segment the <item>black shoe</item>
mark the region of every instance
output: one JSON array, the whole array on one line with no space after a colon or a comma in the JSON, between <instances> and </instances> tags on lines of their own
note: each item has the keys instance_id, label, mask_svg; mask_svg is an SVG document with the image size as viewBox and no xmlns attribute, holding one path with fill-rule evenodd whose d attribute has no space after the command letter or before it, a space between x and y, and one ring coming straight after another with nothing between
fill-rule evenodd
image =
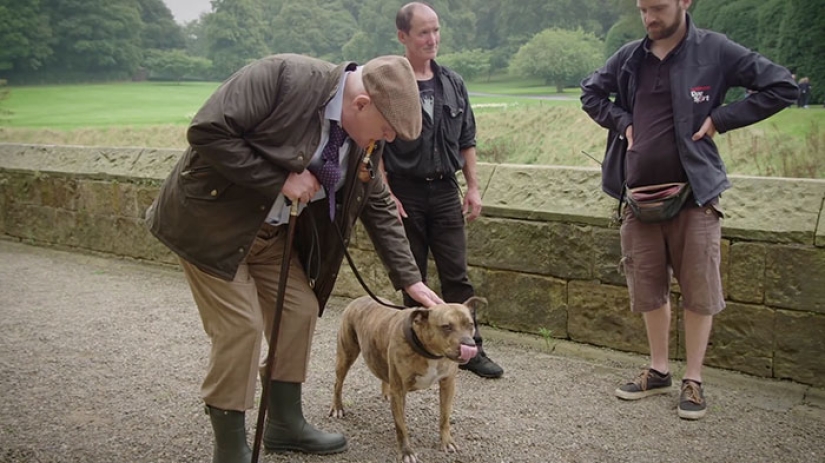
<instances>
[{"instance_id":1,"label":"black shoe","mask_svg":"<svg viewBox=\"0 0 825 463\"><path fill-rule=\"evenodd\" d=\"M686 379L682 383L681 391L678 409L678 416L683 419L692 420L697 420L703 418L707 410L707 404L704 397L703 389L701 383Z\"/></svg>"},{"instance_id":2,"label":"black shoe","mask_svg":"<svg viewBox=\"0 0 825 463\"><path fill-rule=\"evenodd\" d=\"M633 380L616 389L615 393L618 398L626 400L636 400L657 394L662 394L666 393L671 389L672 383L672 377L670 373L663 375L655 370L649 368L644 370Z\"/></svg>"},{"instance_id":3,"label":"black shoe","mask_svg":"<svg viewBox=\"0 0 825 463\"><path fill-rule=\"evenodd\" d=\"M471 359L468 363L459 365L460 369L469 371L481 377L488 378L498 378L503 375L504 371L500 366L490 359L489 359L484 351L480 351L475 357Z\"/></svg>"}]
</instances>

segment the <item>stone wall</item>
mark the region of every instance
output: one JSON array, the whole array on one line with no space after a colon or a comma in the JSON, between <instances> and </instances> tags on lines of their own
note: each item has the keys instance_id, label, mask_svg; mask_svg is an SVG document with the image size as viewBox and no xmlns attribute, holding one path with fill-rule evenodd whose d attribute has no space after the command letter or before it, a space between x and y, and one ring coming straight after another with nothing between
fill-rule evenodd
<instances>
[{"instance_id":1,"label":"stone wall","mask_svg":"<svg viewBox=\"0 0 825 463\"><path fill-rule=\"evenodd\" d=\"M480 320L499 328L537 334L549 331L554 337L643 354L648 350L641 317L631 314L623 276L617 271L620 249L618 230L610 226L608 218L614 202L601 192L597 169L483 164L480 168L485 215L468 227L470 273L479 293L491 302ZM822 215L825 181L775 178L732 177L733 187L721 201L727 216L723 226L722 272L728 308L716 318L706 364L759 376L791 379L806 384L825 386L825 242L825 219ZM174 265L177 259L143 228L142 215L181 152L139 148L101 148L0 144L0 237L65 248L106 253ZM376 293L389 297L394 294L363 230L359 229L350 251L361 273ZM346 263L334 293L340 296L356 297L364 294ZM684 359L681 311L674 311L671 356ZM672 299L678 305L680 294L674 283Z\"/></svg>"}]
</instances>

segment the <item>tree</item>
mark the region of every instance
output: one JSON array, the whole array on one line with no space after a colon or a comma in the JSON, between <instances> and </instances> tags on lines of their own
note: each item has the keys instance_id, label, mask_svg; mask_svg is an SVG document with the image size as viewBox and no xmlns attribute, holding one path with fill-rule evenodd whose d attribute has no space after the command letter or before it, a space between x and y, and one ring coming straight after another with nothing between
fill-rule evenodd
<instances>
[{"instance_id":1,"label":"tree","mask_svg":"<svg viewBox=\"0 0 825 463\"><path fill-rule=\"evenodd\" d=\"M365 0L359 14L358 30L343 47L343 59L364 62L373 57L381 55L403 53L403 48L398 41L394 19L398 9L398 5L384 0Z\"/></svg>"},{"instance_id":2,"label":"tree","mask_svg":"<svg viewBox=\"0 0 825 463\"><path fill-rule=\"evenodd\" d=\"M443 54L472 49L475 42L476 31L475 26L477 20L476 15L470 3L466 1L444 0L433 0L431 3L438 15L441 28L441 40L440 53ZM393 11L391 23L394 27L395 12Z\"/></svg>"},{"instance_id":3,"label":"tree","mask_svg":"<svg viewBox=\"0 0 825 463\"><path fill-rule=\"evenodd\" d=\"M0 79L0 124L4 123L8 117L13 113L7 109L2 107L2 103L7 100L10 94L9 89L5 86L7 85L7 81L3 79Z\"/></svg>"},{"instance_id":4,"label":"tree","mask_svg":"<svg viewBox=\"0 0 825 463\"><path fill-rule=\"evenodd\" d=\"M208 58L212 60L215 77L222 79L227 77L251 61L264 57L270 53L265 41L267 26L262 15L262 6L259 0L212 0L213 12L203 16L203 20L209 47Z\"/></svg>"},{"instance_id":5,"label":"tree","mask_svg":"<svg viewBox=\"0 0 825 463\"><path fill-rule=\"evenodd\" d=\"M169 78L179 83L185 77L192 77L203 78L208 72L211 65L210 61L204 58L189 56L182 50L149 50L144 61L143 66L157 76Z\"/></svg>"},{"instance_id":6,"label":"tree","mask_svg":"<svg viewBox=\"0 0 825 463\"><path fill-rule=\"evenodd\" d=\"M642 38L647 34L638 13L634 14L626 14L610 28L605 38L605 53L608 57L614 53L625 44L631 41Z\"/></svg>"},{"instance_id":7,"label":"tree","mask_svg":"<svg viewBox=\"0 0 825 463\"><path fill-rule=\"evenodd\" d=\"M372 50L374 49L374 44L369 35L363 31L357 31L347 43L343 46L342 51L343 55L349 60L352 60L358 62L365 62L375 55Z\"/></svg>"},{"instance_id":8,"label":"tree","mask_svg":"<svg viewBox=\"0 0 825 463\"><path fill-rule=\"evenodd\" d=\"M550 13L548 10L550 4L545 0L525 0L519 1L502 2L500 11L498 13L496 24L497 34L501 37L507 37L521 44L525 43L533 36L543 30L553 26L549 23Z\"/></svg>"},{"instance_id":9,"label":"tree","mask_svg":"<svg viewBox=\"0 0 825 463\"><path fill-rule=\"evenodd\" d=\"M795 72L799 78L808 76L812 83L812 102L817 103L822 102L825 98L825 4L820 0L787 0L787 14L780 30L783 40L781 46L781 55L782 63Z\"/></svg>"},{"instance_id":10,"label":"tree","mask_svg":"<svg viewBox=\"0 0 825 463\"><path fill-rule=\"evenodd\" d=\"M24 3L17 0L0 0L0 55L0 71L21 70L38 70L52 53L52 49L49 43L51 39L51 30L48 23L48 15L43 12L39 0L30 0Z\"/></svg>"},{"instance_id":11,"label":"tree","mask_svg":"<svg viewBox=\"0 0 825 463\"><path fill-rule=\"evenodd\" d=\"M184 48L185 44L181 27L176 23L172 14L168 7L164 4L162 0L137 0L140 9L143 26L141 36L143 49L177 49Z\"/></svg>"},{"instance_id":12,"label":"tree","mask_svg":"<svg viewBox=\"0 0 825 463\"><path fill-rule=\"evenodd\" d=\"M551 28L563 28L568 29L581 28L585 31L594 33L597 37L603 37L608 29L619 17L619 3L615 0L521 0L503 2L497 16L496 25L498 36L513 39L522 44L541 31Z\"/></svg>"},{"instance_id":13,"label":"tree","mask_svg":"<svg viewBox=\"0 0 825 463\"><path fill-rule=\"evenodd\" d=\"M201 19L197 19L188 22L183 25L182 30L184 41L185 49L188 55L198 57L207 58L209 51L209 44L206 35L206 27Z\"/></svg>"},{"instance_id":14,"label":"tree","mask_svg":"<svg viewBox=\"0 0 825 463\"><path fill-rule=\"evenodd\" d=\"M285 4L278 15L274 19L270 28L273 37L269 43L272 51L276 53L287 52L306 54L335 62L343 60L341 44L345 43L357 32L357 23L350 13L338 2L331 2L320 5L314 0L307 0L297 1L293 0Z\"/></svg>"},{"instance_id":15,"label":"tree","mask_svg":"<svg viewBox=\"0 0 825 463\"><path fill-rule=\"evenodd\" d=\"M604 45L591 33L587 33L581 30L548 29L539 33L519 49L511 61L510 66L511 72L521 76L542 78L547 85L556 85L557 92L561 93L566 85L574 84L600 66L604 59L602 51Z\"/></svg>"},{"instance_id":16,"label":"tree","mask_svg":"<svg viewBox=\"0 0 825 463\"><path fill-rule=\"evenodd\" d=\"M787 4L786 0L769 0L760 6L757 12L757 44L756 48L764 55L770 59L778 62L781 58L781 45L783 38L777 31L777 25L783 24L787 11Z\"/></svg>"},{"instance_id":17,"label":"tree","mask_svg":"<svg viewBox=\"0 0 825 463\"><path fill-rule=\"evenodd\" d=\"M711 1L707 0L699 0L694 6L691 12L692 18L697 26L702 28L713 29L713 22L721 13L721 11L726 3L715 0Z\"/></svg>"},{"instance_id":18,"label":"tree","mask_svg":"<svg viewBox=\"0 0 825 463\"><path fill-rule=\"evenodd\" d=\"M466 80L472 80L481 75L489 75L491 66L491 62L492 52L479 49L453 53L451 54L441 55L439 59L440 63L449 67L457 72Z\"/></svg>"},{"instance_id":19,"label":"tree","mask_svg":"<svg viewBox=\"0 0 825 463\"><path fill-rule=\"evenodd\" d=\"M50 13L52 19L53 45L54 53L50 62L53 71L89 75L95 75L99 77L130 75L138 66L142 59L141 42L140 35L142 24L137 4L129 0L43 0L44 9Z\"/></svg>"},{"instance_id":20,"label":"tree","mask_svg":"<svg viewBox=\"0 0 825 463\"><path fill-rule=\"evenodd\" d=\"M475 13L476 21L474 25L476 39L475 40L474 47L491 50L499 47L503 42L497 31L496 27L498 16L501 6L502 0L471 0L470 6Z\"/></svg>"},{"instance_id":21,"label":"tree","mask_svg":"<svg viewBox=\"0 0 825 463\"><path fill-rule=\"evenodd\" d=\"M708 29L725 33L732 40L753 50L758 47L758 31L754 25L758 23L758 9L764 4L764 0L734 0L732 1L715 3L711 2L705 2L696 6L696 13ZM712 15L711 17L705 18L701 15Z\"/></svg>"}]
</instances>

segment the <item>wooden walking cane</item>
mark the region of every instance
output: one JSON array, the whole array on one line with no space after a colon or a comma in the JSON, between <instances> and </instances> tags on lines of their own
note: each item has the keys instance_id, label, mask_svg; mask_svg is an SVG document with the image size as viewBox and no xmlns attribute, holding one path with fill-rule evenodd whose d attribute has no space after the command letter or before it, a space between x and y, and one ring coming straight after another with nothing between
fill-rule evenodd
<instances>
[{"instance_id":1,"label":"wooden walking cane","mask_svg":"<svg viewBox=\"0 0 825 463\"><path fill-rule=\"evenodd\" d=\"M294 201L291 205L288 229L282 263L271 333L270 332L269 344L264 377L255 433L251 463L257 463L259 457L267 406L267 401L272 372L274 368L274 357L284 305L285 294L290 264L292 248L297 220L299 201Z\"/></svg>"}]
</instances>

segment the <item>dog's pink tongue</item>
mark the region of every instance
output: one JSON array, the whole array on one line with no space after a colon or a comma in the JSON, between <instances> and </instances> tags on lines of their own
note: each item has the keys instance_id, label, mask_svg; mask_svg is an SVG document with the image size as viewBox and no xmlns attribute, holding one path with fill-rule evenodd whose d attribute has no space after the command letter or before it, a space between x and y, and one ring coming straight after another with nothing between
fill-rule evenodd
<instances>
[{"instance_id":1,"label":"dog's pink tongue","mask_svg":"<svg viewBox=\"0 0 825 463\"><path fill-rule=\"evenodd\" d=\"M463 362L468 362L477 355L477 346L472 346L461 344L460 347L460 357Z\"/></svg>"}]
</instances>

